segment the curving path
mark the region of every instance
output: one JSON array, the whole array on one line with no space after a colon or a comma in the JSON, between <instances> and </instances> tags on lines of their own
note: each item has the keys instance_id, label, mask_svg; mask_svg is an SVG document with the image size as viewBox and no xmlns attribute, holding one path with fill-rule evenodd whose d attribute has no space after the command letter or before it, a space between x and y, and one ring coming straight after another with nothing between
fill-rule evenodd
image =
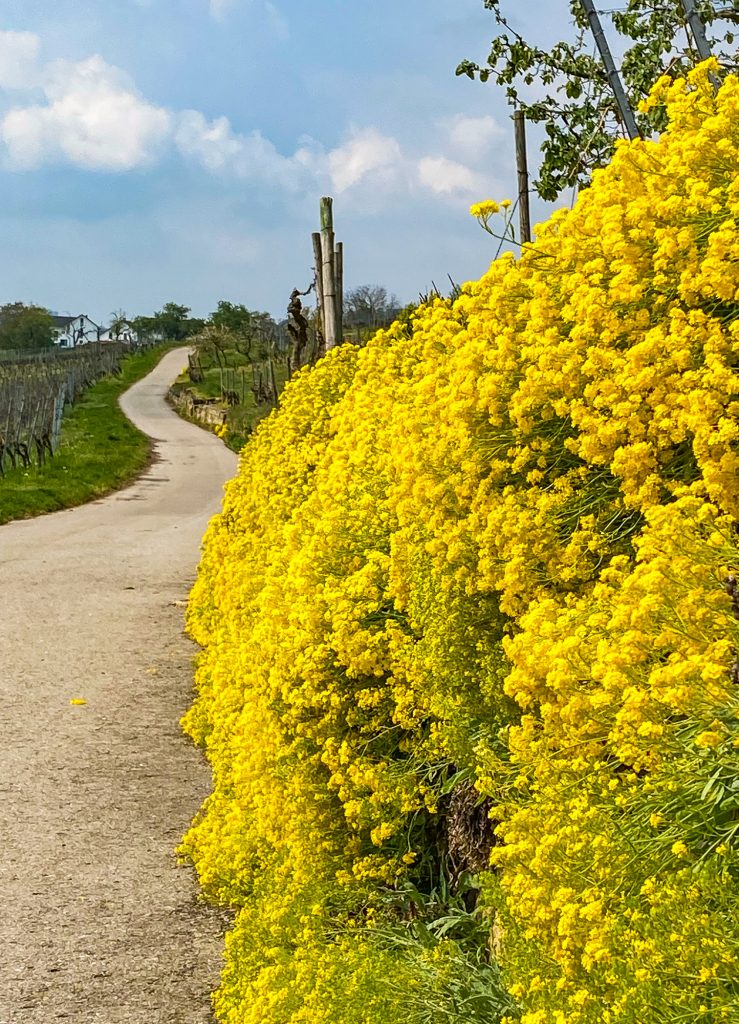
<instances>
[{"instance_id":1,"label":"curving path","mask_svg":"<svg viewBox=\"0 0 739 1024\"><path fill-rule=\"evenodd\" d=\"M172 851L210 786L205 763L179 731L178 720L190 699L192 646L183 635L183 603L196 570L200 540L210 515L218 509L224 481L236 471L236 458L218 439L174 415L162 398L183 364L185 349L168 353L153 373L128 391L121 402L128 416L156 440L154 464L132 487L81 508L0 526L0 1024L201 1024L212 1019L208 994L218 978L223 921L216 912L196 903L196 885L190 870L177 865ZM72 698L85 698L86 705L71 705Z\"/></svg>"}]
</instances>

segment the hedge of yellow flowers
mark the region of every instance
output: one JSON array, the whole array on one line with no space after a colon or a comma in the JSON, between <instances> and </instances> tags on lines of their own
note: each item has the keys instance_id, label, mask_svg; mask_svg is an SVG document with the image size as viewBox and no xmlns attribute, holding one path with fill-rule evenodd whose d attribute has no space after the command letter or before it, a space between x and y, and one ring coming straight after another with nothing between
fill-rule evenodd
<instances>
[{"instance_id":1,"label":"hedge of yellow flowers","mask_svg":"<svg viewBox=\"0 0 739 1024\"><path fill-rule=\"evenodd\" d=\"M665 105L670 126L658 140L623 143L570 211L554 215L517 259L506 254L454 301L432 300L360 349L342 345L288 385L281 406L250 440L219 516L210 525L189 610L189 629L200 645L197 698L184 723L213 764L213 792L184 841L208 896L237 909L215 1011L228 1024L377 1024L490 1021L529 1024L685 1024L739 1020L739 419L739 79L728 75L716 93L710 61L683 80L661 79L648 102ZM477 860L460 838L479 843Z\"/></svg>"}]
</instances>

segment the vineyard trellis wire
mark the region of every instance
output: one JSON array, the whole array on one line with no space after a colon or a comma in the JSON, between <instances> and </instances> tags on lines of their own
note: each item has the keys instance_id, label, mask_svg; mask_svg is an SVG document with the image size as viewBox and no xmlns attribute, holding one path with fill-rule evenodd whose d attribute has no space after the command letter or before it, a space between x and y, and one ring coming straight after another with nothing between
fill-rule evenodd
<instances>
[{"instance_id":1,"label":"vineyard trellis wire","mask_svg":"<svg viewBox=\"0 0 739 1024\"><path fill-rule=\"evenodd\" d=\"M133 351L128 343L88 343L73 350L46 350L38 352L0 351L0 477L4 476L8 468L29 467L34 463L41 465L56 452L59 444L62 418L65 406L74 404L84 390L106 375L118 372L123 355Z\"/></svg>"}]
</instances>

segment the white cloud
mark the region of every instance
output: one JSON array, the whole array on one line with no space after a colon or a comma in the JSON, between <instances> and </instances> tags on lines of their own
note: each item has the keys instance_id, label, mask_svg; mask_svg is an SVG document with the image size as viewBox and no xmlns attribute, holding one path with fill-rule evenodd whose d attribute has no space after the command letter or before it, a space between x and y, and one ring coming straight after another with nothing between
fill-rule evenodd
<instances>
[{"instance_id":1,"label":"white cloud","mask_svg":"<svg viewBox=\"0 0 739 1024\"><path fill-rule=\"evenodd\" d=\"M239 2L253 8L255 7L266 15L267 21L277 36L283 39L289 37L289 23L285 17L271 0L259 0L258 4L255 0L208 0L210 14L216 21L225 22L230 12L236 7Z\"/></svg>"},{"instance_id":2,"label":"white cloud","mask_svg":"<svg viewBox=\"0 0 739 1024\"><path fill-rule=\"evenodd\" d=\"M469 160L478 160L489 152L495 142L502 143L505 139L505 131L492 116L471 117L460 114L446 122L449 143L454 155Z\"/></svg>"},{"instance_id":3,"label":"white cloud","mask_svg":"<svg viewBox=\"0 0 739 1024\"><path fill-rule=\"evenodd\" d=\"M461 196L474 197L486 189L483 175L467 165L443 155L444 145L441 152L419 153L404 149L396 138L384 134L374 127L355 130L347 142L327 154L327 163L333 188L338 194L366 183L371 184L376 193L378 184L385 193L415 191L420 187L437 195L455 199ZM445 131L447 136L456 131L460 139L471 138L475 129L478 137L493 139L495 123L492 118L468 119L459 118ZM480 120L482 125L468 123Z\"/></svg>"},{"instance_id":4,"label":"white cloud","mask_svg":"<svg viewBox=\"0 0 739 1024\"><path fill-rule=\"evenodd\" d=\"M22 168L31 168L63 158L74 164L96 170L126 171L154 160L169 133L171 117L168 112L145 101L130 84L122 72L108 64L98 55L77 63L58 61L45 67L43 89L47 103L14 108L0 121L0 138L5 144L12 165Z\"/></svg>"},{"instance_id":5,"label":"white cloud","mask_svg":"<svg viewBox=\"0 0 739 1024\"><path fill-rule=\"evenodd\" d=\"M404 167L405 159L399 143L395 138L384 135L374 128L369 128L353 133L352 137L343 145L331 151L328 155L328 167L334 189L340 193L356 185L369 176L387 183L399 177Z\"/></svg>"},{"instance_id":6,"label":"white cloud","mask_svg":"<svg viewBox=\"0 0 739 1024\"><path fill-rule=\"evenodd\" d=\"M30 32L0 31L0 89L22 89L31 88L37 84L39 72L38 61L40 45L39 37Z\"/></svg>"},{"instance_id":7,"label":"white cloud","mask_svg":"<svg viewBox=\"0 0 739 1024\"><path fill-rule=\"evenodd\" d=\"M175 113L144 100L124 73L106 62L98 55L77 63L63 61L51 62L40 69L39 76L45 101L16 106L0 118L0 138L12 168L27 169L61 161L92 170L126 171L154 162L171 143L187 158L198 162L211 173L243 179L267 181L295 189L301 180L318 172L320 158L314 147L302 146L292 157L285 157L258 131L236 134L225 116L209 121L197 110ZM35 60L39 39L26 33L24 48L28 64ZM7 79L21 82L20 70L2 63L4 37L0 33L0 69L8 67Z\"/></svg>"},{"instance_id":8,"label":"white cloud","mask_svg":"<svg viewBox=\"0 0 739 1024\"><path fill-rule=\"evenodd\" d=\"M224 116L209 122L199 111L189 110L180 114L175 132L175 143L184 155L198 161L207 169L212 172L222 173L236 170L243 159L244 151L243 140L236 137L232 131L229 120Z\"/></svg>"},{"instance_id":9,"label":"white cloud","mask_svg":"<svg viewBox=\"0 0 739 1024\"><path fill-rule=\"evenodd\" d=\"M464 165L441 156L429 156L421 159L418 164L418 174L420 183L435 193L443 195L450 195L462 193L475 194L484 188L484 182L479 174Z\"/></svg>"},{"instance_id":10,"label":"white cloud","mask_svg":"<svg viewBox=\"0 0 739 1024\"><path fill-rule=\"evenodd\" d=\"M226 15L233 5L234 0L209 0L209 7L211 15L216 19L220 21L224 19Z\"/></svg>"},{"instance_id":11,"label":"white cloud","mask_svg":"<svg viewBox=\"0 0 739 1024\"><path fill-rule=\"evenodd\" d=\"M38 61L39 39L30 33L0 33L0 87L34 89L24 101L0 116L0 146L4 144L6 163L17 169L32 169L47 163L65 162L90 170L125 172L157 161L168 149L226 179L264 184L295 194L330 189L338 195L361 187L368 202L384 204L391 195L407 195L422 189L452 200L486 192L481 176L468 165L445 155L450 146L475 158L499 135L500 130L492 117L472 118L461 115L438 126L442 131L431 153L404 148L398 139L374 126L353 129L344 142L328 152L315 139L302 139L294 153L284 156L259 130L237 133L226 116L209 120L198 110L170 111L144 99L126 75L97 55L76 63L61 60L42 65Z\"/></svg>"},{"instance_id":12,"label":"white cloud","mask_svg":"<svg viewBox=\"0 0 739 1024\"><path fill-rule=\"evenodd\" d=\"M189 110L177 115L174 142L182 155L198 162L209 171L227 177L277 184L292 191L319 172L320 156L306 143L289 158L280 154L273 143L256 130L246 134L235 133L227 117L221 117L209 122L200 111Z\"/></svg>"}]
</instances>

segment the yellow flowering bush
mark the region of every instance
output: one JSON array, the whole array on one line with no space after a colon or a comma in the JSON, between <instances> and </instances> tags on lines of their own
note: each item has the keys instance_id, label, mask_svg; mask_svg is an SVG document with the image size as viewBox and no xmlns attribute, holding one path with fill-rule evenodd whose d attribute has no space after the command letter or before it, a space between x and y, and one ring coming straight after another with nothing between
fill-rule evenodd
<instances>
[{"instance_id":1,"label":"yellow flowering bush","mask_svg":"<svg viewBox=\"0 0 739 1024\"><path fill-rule=\"evenodd\" d=\"M183 723L213 763L213 792L183 843L209 896L238 909L215 1010L229 1024L521 1021L525 1024L738 1020L739 892L739 549L737 545L739 406L739 80L729 75L716 93L709 61L683 81L660 80L650 102L664 104L670 125L660 139L623 143L572 209L553 216L518 259L505 254L453 301L433 299L358 350L344 345L290 382L277 409L249 441L220 513L210 525L189 610L189 629L200 645L196 700ZM485 223L499 205L487 200L472 210Z\"/></svg>"}]
</instances>

